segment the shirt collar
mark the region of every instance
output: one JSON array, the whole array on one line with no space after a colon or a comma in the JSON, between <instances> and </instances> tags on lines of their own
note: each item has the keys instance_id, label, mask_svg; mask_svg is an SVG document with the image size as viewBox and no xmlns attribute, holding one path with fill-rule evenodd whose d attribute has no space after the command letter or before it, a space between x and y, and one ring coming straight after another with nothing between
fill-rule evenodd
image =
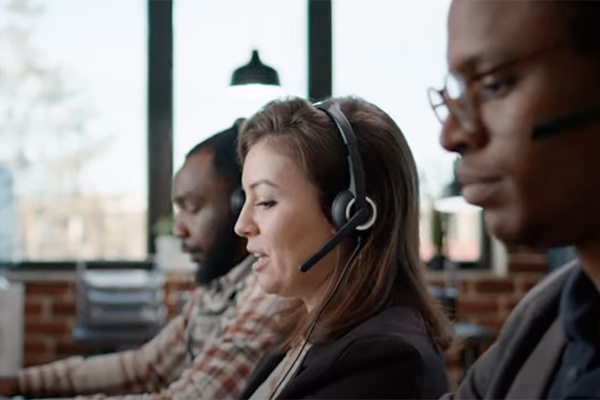
<instances>
[{"instance_id":1,"label":"shirt collar","mask_svg":"<svg viewBox=\"0 0 600 400\"><path fill-rule=\"evenodd\" d=\"M244 280L251 271L251 267L255 260L254 256L249 255L234 267L226 274L212 282L214 283L214 285L210 285L220 289L233 287Z\"/></svg>"},{"instance_id":2,"label":"shirt collar","mask_svg":"<svg viewBox=\"0 0 600 400\"><path fill-rule=\"evenodd\" d=\"M580 267L572 272L563 289L560 302L560 314L563 321L567 338L572 341L575 340L596 341L598 330L598 325L600 322L600 294L593 283Z\"/></svg>"}]
</instances>

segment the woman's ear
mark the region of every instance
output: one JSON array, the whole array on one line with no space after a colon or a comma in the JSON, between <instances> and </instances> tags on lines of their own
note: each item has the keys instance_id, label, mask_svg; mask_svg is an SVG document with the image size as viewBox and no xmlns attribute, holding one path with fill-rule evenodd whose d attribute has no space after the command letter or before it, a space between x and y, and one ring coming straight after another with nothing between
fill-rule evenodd
<instances>
[{"instance_id":1,"label":"woman's ear","mask_svg":"<svg viewBox=\"0 0 600 400\"><path fill-rule=\"evenodd\" d=\"M337 229L335 225L331 220L330 217L329 219L325 213L323 213L322 216L324 220L324 221L327 225L329 231L331 235L335 234L337 231Z\"/></svg>"},{"instance_id":2,"label":"woman's ear","mask_svg":"<svg viewBox=\"0 0 600 400\"><path fill-rule=\"evenodd\" d=\"M334 224L329 221L329 219L327 219L327 221L331 235L334 235L337 231L337 229Z\"/></svg>"}]
</instances>

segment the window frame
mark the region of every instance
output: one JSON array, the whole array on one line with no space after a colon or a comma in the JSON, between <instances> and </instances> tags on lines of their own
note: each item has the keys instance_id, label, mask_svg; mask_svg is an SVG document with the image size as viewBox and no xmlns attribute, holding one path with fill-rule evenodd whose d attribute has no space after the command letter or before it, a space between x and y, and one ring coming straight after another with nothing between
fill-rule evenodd
<instances>
[{"instance_id":1,"label":"window frame","mask_svg":"<svg viewBox=\"0 0 600 400\"><path fill-rule=\"evenodd\" d=\"M148 35L147 48L148 52L147 105L147 185L148 189L147 204L147 257L143 260L84 260L44 261L28 260L0 264L0 269L67 271L75 271L79 263L85 262L86 268L95 269L131 268L154 269L152 258L155 248L153 226L160 216L172 213L173 140L174 113L173 106L173 0L147 0ZM332 96L332 0L306 0L308 11L308 41L307 45L308 63L308 96L313 102ZM481 258L476 262L459 262L459 269L489 269L491 262L491 245L489 237L484 229L481 241Z\"/></svg>"}]
</instances>

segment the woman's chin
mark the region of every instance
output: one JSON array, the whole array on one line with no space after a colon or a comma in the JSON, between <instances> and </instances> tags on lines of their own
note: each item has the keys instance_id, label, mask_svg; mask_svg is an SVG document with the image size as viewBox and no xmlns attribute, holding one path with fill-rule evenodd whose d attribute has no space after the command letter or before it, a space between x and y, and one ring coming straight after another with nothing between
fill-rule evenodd
<instances>
[{"instance_id":1,"label":"woman's chin","mask_svg":"<svg viewBox=\"0 0 600 400\"><path fill-rule=\"evenodd\" d=\"M291 295L288 291L283 288L279 282L276 282L271 279L263 274L257 274L257 280L259 285L264 292L268 294L272 294L277 295L284 298L294 298L298 296Z\"/></svg>"},{"instance_id":2,"label":"woman's chin","mask_svg":"<svg viewBox=\"0 0 600 400\"><path fill-rule=\"evenodd\" d=\"M277 288L277 287L272 280L267 277L266 277L264 273L256 273L258 283L261 288L265 293L272 294L279 294Z\"/></svg>"}]
</instances>

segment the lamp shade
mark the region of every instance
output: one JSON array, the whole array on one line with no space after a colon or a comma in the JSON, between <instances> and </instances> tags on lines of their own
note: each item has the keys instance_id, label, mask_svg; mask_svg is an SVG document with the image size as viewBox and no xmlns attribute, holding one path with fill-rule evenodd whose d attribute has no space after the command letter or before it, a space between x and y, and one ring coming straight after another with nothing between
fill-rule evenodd
<instances>
[{"instance_id":1,"label":"lamp shade","mask_svg":"<svg viewBox=\"0 0 600 400\"><path fill-rule=\"evenodd\" d=\"M250 61L246 64L236 69L233 73L231 80L231 86L235 86L253 84L269 85L278 86L280 85L278 73L275 69L264 64L261 61L257 50L253 50Z\"/></svg>"}]
</instances>

